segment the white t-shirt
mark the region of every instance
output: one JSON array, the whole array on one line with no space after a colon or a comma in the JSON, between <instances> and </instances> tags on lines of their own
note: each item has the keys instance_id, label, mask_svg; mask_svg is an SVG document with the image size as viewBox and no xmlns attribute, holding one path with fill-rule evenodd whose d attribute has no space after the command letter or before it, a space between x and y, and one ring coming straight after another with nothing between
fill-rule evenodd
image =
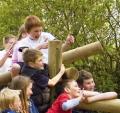
<instances>
[{"instance_id":1,"label":"white t-shirt","mask_svg":"<svg viewBox=\"0 0 120 113\"><path fill-rule=\"evenodd\" d=\"M40 36L37 40L33 40L32 37L31 39L29 35L25 38L18 42L15 46L14 50L13 51L13 56L12 58L13 62L16 56L18 61L16 62L23 62L22 53L17 50L21 47L24 47L35 48L39 45L47 42L50 40L54 40L56 38L51 34L46 32L42 32ZM48 49L40 49L41 53L42 51L43 57L43 61L44 63L48 63ZM16 51L18 52L15 52Z\"/></svg>"},{"instance_id":2,"label":"white t-shirt","mask_svg":"<svg viewBox=\"0 0 120 113\"><path fill-rule=\"evenodd\" d=\"M10 57L8 57L3 65L3 66L0 67L0 73L8 72L11 68L12 62L12 58ZM6 53L6 50L2 50L1 52L0 50L0 60L3 58Z\"/></svg>"}]
</instances>

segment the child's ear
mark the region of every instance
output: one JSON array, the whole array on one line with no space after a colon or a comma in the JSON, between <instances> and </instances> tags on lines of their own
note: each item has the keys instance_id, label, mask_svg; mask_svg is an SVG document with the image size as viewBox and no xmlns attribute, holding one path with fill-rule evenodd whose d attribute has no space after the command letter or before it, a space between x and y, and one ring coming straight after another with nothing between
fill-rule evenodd
<instances>
[{"instance_id":1,"label":"child's ear","mask_svg":"<svg viewBox=\"0 0 120 113\"><path fill-rule=\"evenodd\" d=\"M33 62L29 62L28 65L32 67L33 67L34 63Z\"/></svg>"},{"instance_id":2,"label":"child's ear","mask_svg":"<svg viewBox=\"0 0 120 113\"><path fill-rule=\"evenodd\" d=\"M65 92L69 93L70 91L71 90L67 87L64 88Z\"/></svg>"}]
</instances>

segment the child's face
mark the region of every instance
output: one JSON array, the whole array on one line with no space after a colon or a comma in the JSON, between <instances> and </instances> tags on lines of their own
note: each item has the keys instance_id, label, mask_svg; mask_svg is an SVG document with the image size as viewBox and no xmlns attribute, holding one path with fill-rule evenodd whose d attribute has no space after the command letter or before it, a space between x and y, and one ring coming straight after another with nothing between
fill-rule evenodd
<instances>
[{"instance_id":1,"label":"child's face","mask_svg":"<svg viewBox=\"0 0 120 113\"><path fill-rule=\"evenodd\" d=\"M8 49L16 42L16 39L14 38L10 38L12 39L9 39L8 43L5 44L5 48Z\"/></svg>"},{"instance_id":2,"label":"child's face","mask_svg":"<svg viewBox=\"0 0 120 113\"><path fill-rule=\"evenodd\" d=\"M68 85L69 89L69 91L68 92L72 98L76 98L76 97L80 96L80 89L76 81L71 81L73 82L69 83L69 87Z\"/></svg>"},{"instance_id":3,"label":"child's face","mask_svg":"<svg viewBox=\"0 0 120 113\"><path fill-rule=\"evenodd\" d=\"M44 69L44 65L43 62L42 57L40 57L37 59L36 60L34 64L34 68L39 69Z\"/></svg>"},{"instance_id":4,"label":"child's face","mask_svg":"<svg viewBox=\"0 0 120 113\"><path fill-rule=\"evenodd\" d=\"M89 78L91 79L84 80L83 83L83 87L85 90L94 91L95 87L95 83L93 79L94 78Z\"/></svg>"},{"instance_id":5,"label":"child's face","mask_svg":"<svg viewBox=\"0 0 120 113\"><path fill-rule=\"evenodd\" d=\"M31 82L27 88L26 93L28 97L29 99L32 94L33 94L32 89L33 84Z\"/></svg>"},{"instance_id":6,"label":"child's face","mask_svg":"<svg viewBox=\"0 0 120 113\"><path fill-rule=\"evenodd\" d=\"M30 31L29 33L32 38L37 39L40 37L42 31L42 27L33 27Z\"/></svg>"}]
</instances>

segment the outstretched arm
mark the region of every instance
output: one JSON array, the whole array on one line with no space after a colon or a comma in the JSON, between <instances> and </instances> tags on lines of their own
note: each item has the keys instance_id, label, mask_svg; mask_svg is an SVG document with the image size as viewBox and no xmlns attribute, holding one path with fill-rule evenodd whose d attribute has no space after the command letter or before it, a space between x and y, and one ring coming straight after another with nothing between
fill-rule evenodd
<instances>
[{"instance_id":1,"label":"outstretched arm","mask_svg":"<svg viewBox=\"0 0 120 113\"><path fill-rule=\"evenodd\" d=\"M61 70L60 71L56 76L51 79L49 79L48 84L50 86L55 86L57 84L55 83L59 83L58 82L64 73L65 72L65 68L63 64L61 66Z\"/></svg>"},{"instance_id":2,"label":"outstretched arm","mask_svg":"<svg viewBox=\"0 0 120 113\"><path fill-rule=\"evenodd\" d=\"M117 98L117 93L115 92L104 92L106 93L101 93L97 95L89 97L86 97L85 102L89 103L102 100L105 100Z\"/></svg>"},{"instance_id":3,"label":"outstretched arm","mask_svg":"<svg viewBox=\"0 0 120 113\"><path fill-rule=\"evenodd\" d=\"M62 106L62 110L66 111L73 108L79 104L81 99L80 98L76 98L74 99L68 100L65 102L63 102Z\"/></svg>"}]
</instances>

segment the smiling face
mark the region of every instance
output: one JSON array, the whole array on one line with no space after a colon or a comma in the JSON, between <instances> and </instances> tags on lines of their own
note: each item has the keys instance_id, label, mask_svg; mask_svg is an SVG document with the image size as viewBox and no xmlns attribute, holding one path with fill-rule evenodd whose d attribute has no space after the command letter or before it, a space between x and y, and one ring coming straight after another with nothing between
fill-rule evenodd
<instances>
[{"instance_id":1,"label":"smiling face","mask_svg":"<svg viewBox=\"0 0 120 113\"><path fill-rule=\"evenodd\" d=\"M83 86L82 86L85 90L94 91L95 87L95 83L93 79L94 78L89 78L91 79L87 79L83 81Z\"/></svg>"},{"instance_id":2,"label":"smiling face","mask_svg":"<svg viewBox=\"0 0 120 113\"><path fill-rule=\"evenodd\" d=\"M72 82L68 82L68 84L65 89L65 91L69 94L71 98L75 98L79 96L80 96L80 89L76 81L74 80L70 81Z\"/></svg>"}]
</instances>

